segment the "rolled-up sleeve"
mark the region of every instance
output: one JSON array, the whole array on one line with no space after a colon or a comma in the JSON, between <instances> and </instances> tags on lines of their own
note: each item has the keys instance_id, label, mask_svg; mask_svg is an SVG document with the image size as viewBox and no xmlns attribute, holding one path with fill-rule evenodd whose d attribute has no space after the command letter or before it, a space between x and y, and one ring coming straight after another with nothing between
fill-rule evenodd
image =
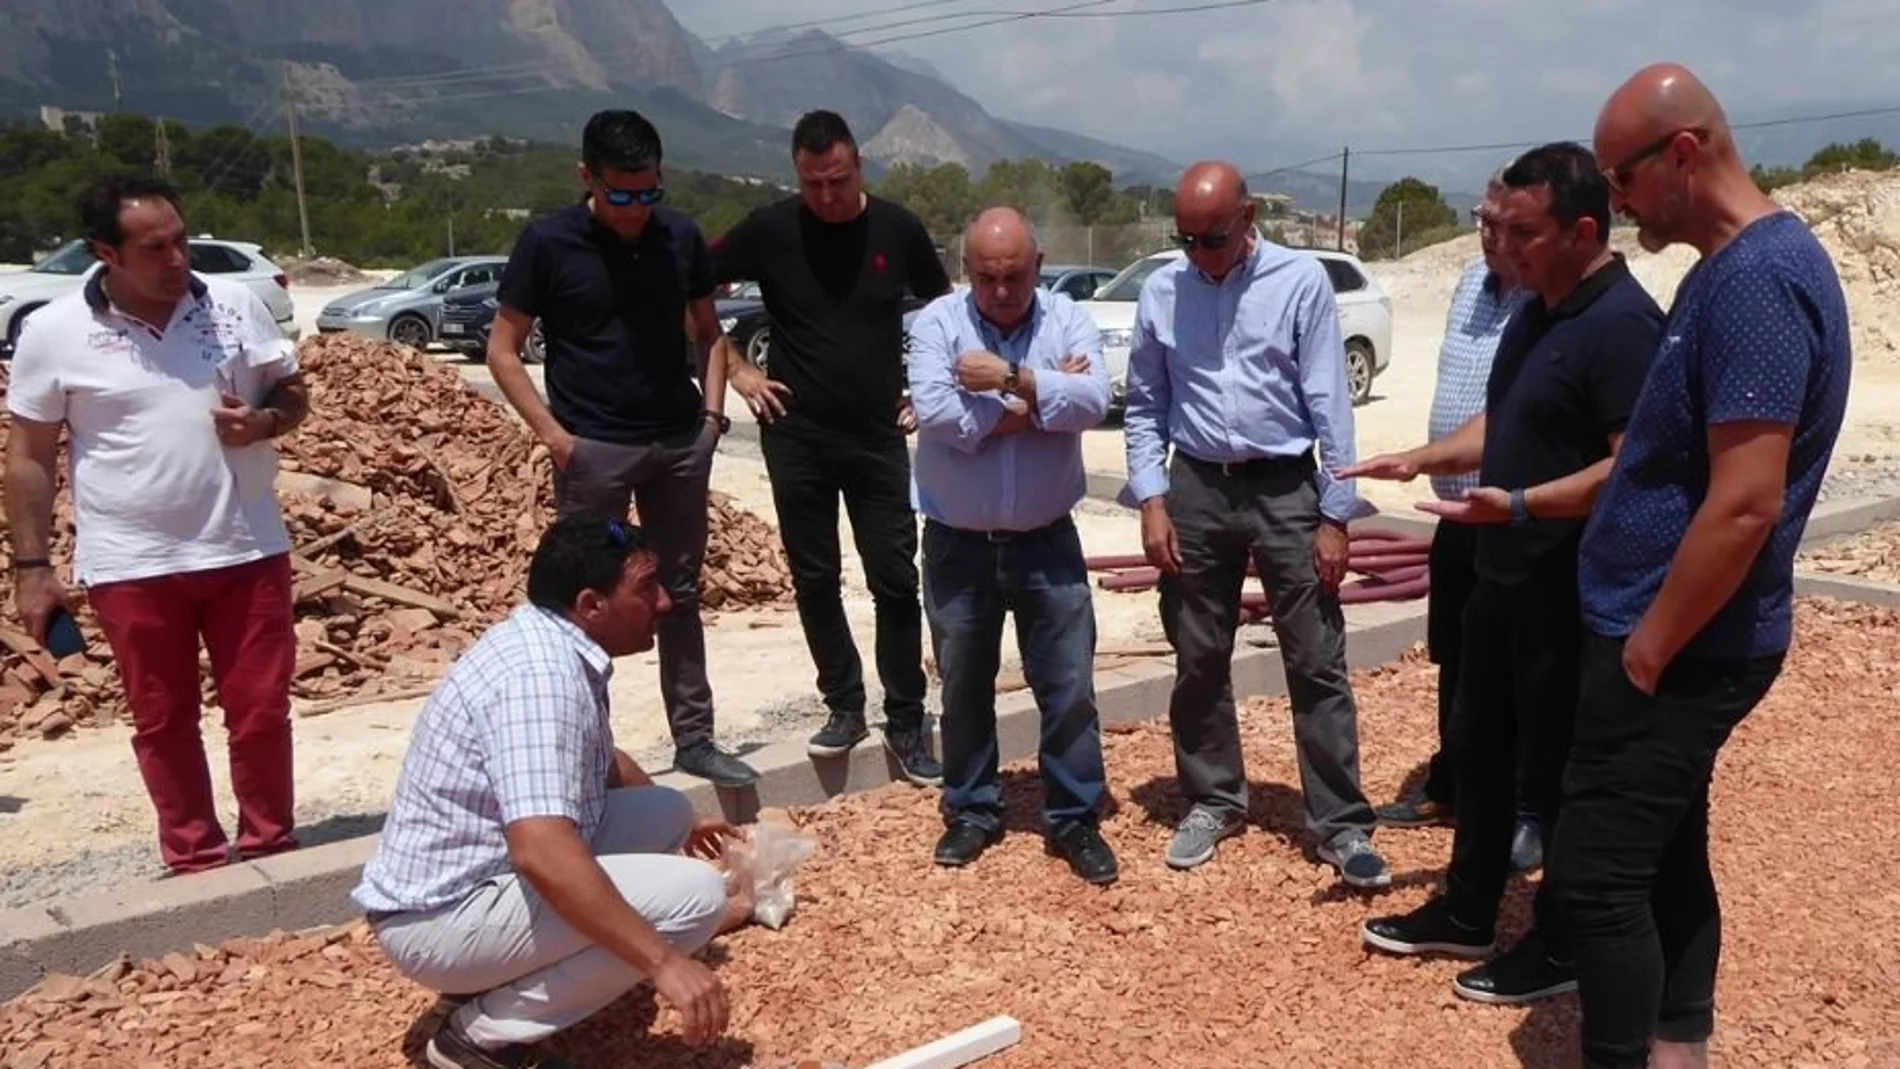
<instances>
[{"instance_id":1,"label":"rolled-up sleeve","mask_svg":"<svg viewBox=\"0 0 1900 1069\"><path fill-rule=\"evenodd\" d=\"M1124 432L1128 482L1118 500L1131 506L1166 493L1170 485L1166 471L1169 417L1172 400L1167 368L1168 349L1158 339L1152 327L1156 291L1151 278L1138 300L1126 378Z\"/></svg>"},{"instance_id":2,"label":"rolled-up sleeve","mask_svg":"<svg viewBox=\"0 0 1900 1069\"><path fill-rule=\"evenodd\" d=\"M1296 357L1302 396L1319 450L1317 481L1322 515L1341 524L1374 511L1358 498L1354 481L1336 479L1332 472L1356 463L1355 424L1338 308L1330 283L1322 268L1315 264L1299 303L1299 350Z\"/></svg>"},{"instance_id":3,"label":"rolled-up sleeve","mask_svg":"<svg viewBox=\"0 0 1900 1069\"><path fill-rule=\"evenodd\" d=\"M1087 311L1070 302L1062 301L1057 305L1061 310L1061 358L1082 357L1088 361L1087 370L1076 373L1040 368L1035 369L1038 421L1043 430L1058 433L1079 433L1097 426L1105 419L1110 398L1109 379L1099 329Z\"/></svg>"},{"instance_id":4,"label":"rolled-up sleeve","mask_svg":"<svg viewBox=\"0 0 1900 1069\"><path fill-rule=\"evenodd\" d=\"M946 296L928 306L913 320L907 373L912 405L917 418L920 438L950 446L968 454L979 451L1005 410L1000 396L966 394L955 381L956 333L950 320L959 297Z\"/></svg>"}]
</instances>

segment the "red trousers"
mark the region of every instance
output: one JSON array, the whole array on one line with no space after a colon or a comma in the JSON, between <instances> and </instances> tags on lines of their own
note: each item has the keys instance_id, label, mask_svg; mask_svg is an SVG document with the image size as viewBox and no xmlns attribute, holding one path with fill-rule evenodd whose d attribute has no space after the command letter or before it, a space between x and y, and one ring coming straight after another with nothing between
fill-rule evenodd
<instances>
[{"instance_id":1,"label":"red trousers","mask_svg":"<svg viewBox=\"0 0 1900 1069\"><path fill-rule=\"evenodd\" d=\"M289 557L280 555L242 565L96 586L87 595L116 658L134 722L133 748L144 783L156 809L162 860L176 872L198 871L234 861L217 811L201 730L200 635L210 658L229 743L231 781L239 806L238 851L254 857L293 849L293 759L289 692L296 656Z\"/></svg>"}]
</instances>

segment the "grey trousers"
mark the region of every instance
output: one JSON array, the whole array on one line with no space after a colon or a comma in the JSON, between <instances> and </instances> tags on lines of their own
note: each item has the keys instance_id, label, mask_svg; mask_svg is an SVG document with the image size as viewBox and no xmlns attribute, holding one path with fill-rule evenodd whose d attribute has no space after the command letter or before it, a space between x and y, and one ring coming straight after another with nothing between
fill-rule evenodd
<instances>
[{"instance_id":1,"label":"grey trousers","mask_svg":"<svg viewBox=\"0 0 1900 1069\"><path fill-rule=\"evenodd\" d=\"M1376 820L1360 783L1356 706L1345 663L1345 624L1339 600L1321 590L1313 555L1320 514L1311 459L1253 463L1227 472L1176 453L1167 500L1183 563L1180 576L1163 575L1159 587L1163 629L1176 654L1176 677L1169 710L1180 787L1189 800L1226 818L1246 816L1248 791L1231 681L1231 661L1248 561L1254 561L1270 601L1291 704L1307 829L1331 845L1354 833L1370 834Z\"/></svg>"},{"instance_id":2,"label":"grey trousers","mask_svg":"<svg viewBox=\"0 0 1900 1069\"><path fill-rule=\"evenodd\" d=\"M511 873L483 883L460 902L430 912L398 914L376 922L373 930L387 957L403 976L441 994L473 997L457 1010L457 1022L476 1044L491 1050L509 1044L538 1042L598 1012L632 989L643 978L632 965L573 930L522 878ZM668 787L610 790L603 819L593 839L594 853L623 898L677 948L690 954L709 942L720 926L727 905L723 877L711 864L677 854L693 825L694 809L685 795Z\"/></svg>"},{"instance_id":3,"label":"grey trousers","mask_svg":"<svg viewBox=\"0 0 1900 1069\"><path fill-rule=\"evenodd\" d=\"M677 749L713 739L714 716L698 590L706 546L709 476L718 436L709 425L702 424L697 432L647 445L626 445L579 438L565 470L556 469L554 477L557 510L562 517L578 514L625 519L631 501L658 562L658 577L674 606L659 622L657 638L660 677L667 718Z\"/></svg>"}]
</instances>

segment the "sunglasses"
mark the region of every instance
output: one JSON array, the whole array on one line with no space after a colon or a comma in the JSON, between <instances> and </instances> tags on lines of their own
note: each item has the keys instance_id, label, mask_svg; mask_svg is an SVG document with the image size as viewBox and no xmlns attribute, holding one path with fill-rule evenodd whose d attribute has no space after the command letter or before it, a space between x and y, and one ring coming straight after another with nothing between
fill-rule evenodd
<instances>
[{"instance_id":1,"label":"sunglasses","mask_svg":"<svg viewBox=\"0 0 1900 1069\"><path fill-rule=\"evenodd\" d=\"M602 179L596 175L591 177L606 203L615 207L626 207L637 203L643 206L651 206L658 203L664 199L664 187L660 185L640 190L628 190L607 185Z\"/></svg>"},{"instance_id":2,"label":"sunglasses","mask_svg":"<svg viewBox=\"0 0 1900 1069\"><path fill-rule=\"evenodd\" d=\"M1601 171L1602 176L1613 191L1620 194L1637 167L1667 150L1682 133L1693 134L1699 143L1705 141L1709 135L1707 129L1696 127L1675 130L1647 145L1614 167Z\"/></svg>"},{"instance_id":3,"label":"sunglasses","mask_svg":"<svg viewBox=\"0 0 1900 1069\"><path fill-rule=\"evenodd\" d=\"M1200 234L1190 234L1177 231L1172 237L1173 241L1184 249L1190 251L1198 248L1210 251L1216 251L1224 248L1234 239L1241 220L1245 213L1245 209L1236 214L1226 227L1216 232Z\"/></svg>"},{"instance_id":4,"label":"sunglasses","mask_svg":"<svg viewBox=\"0 0 1900 1069\"><path fill-rule=\"evenodd\" d=\"M639 551L645 547L644 531L621 520L608 520L605 525L605 531L608 541L615 547L624 551Z\"/></svg>"}]
</instances>

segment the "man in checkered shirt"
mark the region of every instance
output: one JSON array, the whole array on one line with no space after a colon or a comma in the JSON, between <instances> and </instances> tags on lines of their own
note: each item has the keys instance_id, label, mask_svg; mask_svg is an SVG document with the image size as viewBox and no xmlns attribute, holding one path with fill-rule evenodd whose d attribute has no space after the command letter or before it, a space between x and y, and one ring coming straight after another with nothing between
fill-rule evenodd
<instances>
[{"instance_id":1,"label":"man in checkered shirt","mask_svg":"<svg viewBox=\"0 0 1900 1069\"><path fill-rule=\"evenodd\" d=\"M431 696L417 721L379 848L353 895L390 960L406 977L461 1003L426 1046L427 1060L438 1069L488 1069L534 1065L527 1047L603 1009L645 978L682 1014L686 1042L702 1046L724 1033L727 999L717 976L691 955L718 933L740 925L750 916L750 901L726 895L722 874L706 862L735 831L721 820L698 820L685 794L658 786L612 741L608 688L614 658L652 649L658 619L670 606L639 527L580 517L558 521L546 531L529 566L528 602L490 630L460 659Z\"/></svg>"},{"instance_id":2,"label":"man in checkered shirt","mask_svg":"<svg viewBox=\"0 0 1900 1069\"><path fill-rule=\"evenodd\" d=\"M1437 366L1437 380L1429 419L1428 440L1435 442L1452 434L1485 409L1487 383L1500 337L1513 313L1529 293L1519 285L1512 263L1503 253L1496 215L1504 190L1501 169L1490 177L1484 200L1474 211L1479 227L1482 255L1468 263L1454 289ZM1477 535L1473 527L1441 519L1436 526L1429 557L1428 653L1438 667L1438 749L1430 758L1427 777L1414 794L1376 810L1380 823L1391 827L1418 827L1450 822L1455 782L1454 765L1446 749L1449 722L1457 689L1463 608L1477 580L1474 568ZM1445 501L1462 500L1466 491L1478 485L1476 472L1460 475L1433 475L1430 479L1435 497Z\"/></svg>"}]
</instances>

